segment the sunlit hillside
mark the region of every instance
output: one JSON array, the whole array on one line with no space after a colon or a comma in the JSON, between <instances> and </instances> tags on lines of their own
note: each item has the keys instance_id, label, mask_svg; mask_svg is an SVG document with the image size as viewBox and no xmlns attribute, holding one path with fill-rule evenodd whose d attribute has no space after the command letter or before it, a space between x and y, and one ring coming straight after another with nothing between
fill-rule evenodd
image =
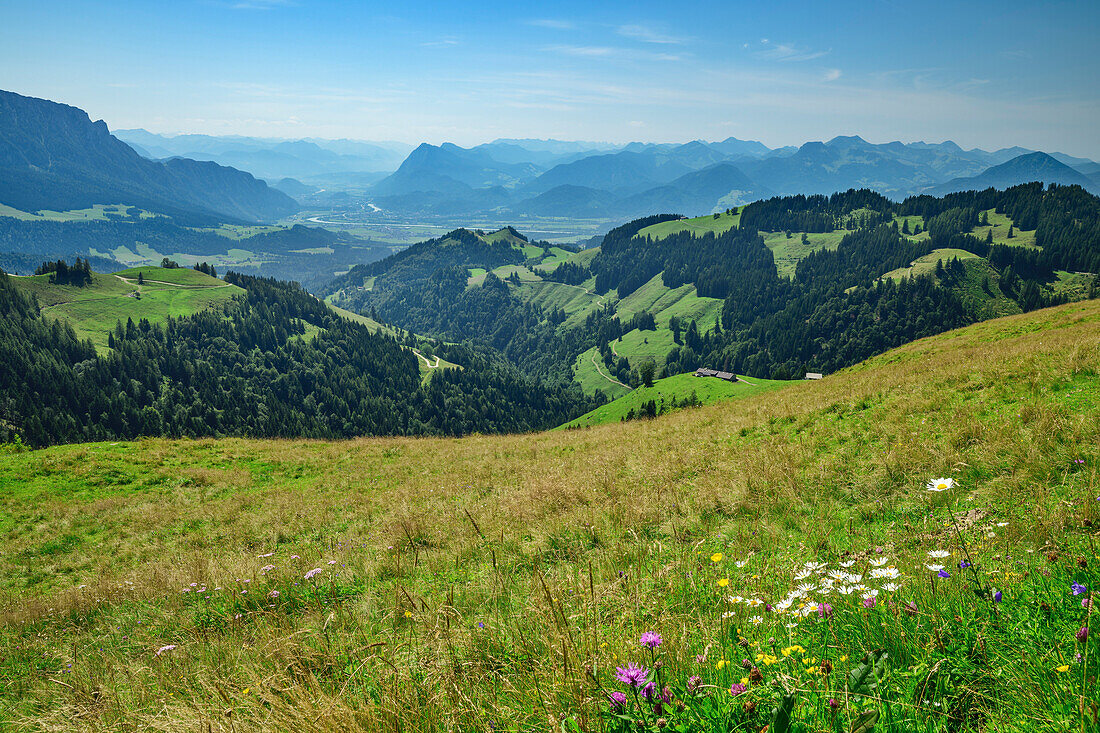
<instances>
[{"instance_id":1,"label":"sunlit hillside","mask_svg":"<svg viewBox=\"0 0 1100 733\"><path fill-rule=\"evenodd\" d=\"M648 420L521 436L340 441L162 440L65 446L0 454L3 617L0 627L0 717L14 730L657 730L952 730L1088 730L1095 726L1096 630L1086 600L1098 585L1100 302L1088 301L987 322L907 345L821 380ZM616 678L656 682L651 694ZM946 491L929 491L925 484L942 476Z\"/></svg>"}]
</instances>

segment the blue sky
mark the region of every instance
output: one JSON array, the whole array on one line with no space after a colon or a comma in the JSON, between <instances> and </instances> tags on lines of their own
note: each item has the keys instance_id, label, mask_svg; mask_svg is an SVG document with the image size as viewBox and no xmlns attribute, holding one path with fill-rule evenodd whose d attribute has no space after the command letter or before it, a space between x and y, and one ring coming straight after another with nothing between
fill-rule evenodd
<instances>
[{"instance_id":1,"label":"blue sky","mask_svg":"<svg viewBox=\"0 0 1100 733\"><path fill-rule=\"evenodd\" d=\"M548 137L618 142L745 138L776 146L857 133L874 142L952 139L965 147L993 148L1014 145L1100 158L1100 2L910 2L902 0L849 2L499 2L457 3L296 0L187 0L84 2L5 0L0 7L0 88L77 105L115 129L144 126L149 131L441 142L469 145L501 137Z\"/></svg>"}]
</instances>

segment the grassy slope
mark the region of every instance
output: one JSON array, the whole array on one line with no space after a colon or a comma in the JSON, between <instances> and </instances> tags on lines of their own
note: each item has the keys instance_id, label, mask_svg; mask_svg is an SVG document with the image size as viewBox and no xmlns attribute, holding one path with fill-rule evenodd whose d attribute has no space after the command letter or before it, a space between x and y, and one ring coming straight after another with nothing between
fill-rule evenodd
<instances>
[{"instance_id":1,"label":"grassy slope","mask_svg":"<svg viewBox=\"0 0 1100 733\"><path fill-rule=\"evenodd\" d=\"M544 727L548 717L570 716L592 730L606 699L583 670L613 689L614 666L649 659L636 644L642 630L660 631L664 680L686 701L683 680L697 673L715 709L738 720L744 699L759 704L746 729L761 729L783 683L798 688L795 716L815 730L832 730L826 698L837 698L844 730L867 704L895 723L875 730L1079 730L1078 699L1096 669L1097 641L1089 641L1088 670L1073 661L1084 611L1069 590L1070 580L1096 586L1100 557L1086 539L1099 522L1100 302L1086 302L985 323L911 344L818 382L642 421L536 435L351 441L171 440L68 446L0 456L3 614L0 621L0 716L22 730L176 730L221 729L412 731ZM809 559L833 563L847 554L862 574L876 549L902 572L894 606L883 591L873 609L834 592L830 624L730 604L727 594L776 600L792 586L791 573ZM865 705L844 694L849 669L870 648L888 650L888 677ZM956 566L961 539L944 521L946 506L956 507L979 578L1005 592L996 609L974 597ZM760 667L764 681L736 700L724 691L742 676L741 657ZM947 549L953 578L929 584L926 550ZM923 491L927 479L953 475L961 486L942 495ZM825 657L838 668L831 678L820 674Z\"/></svg>"},{"instance_id":2,"label":"grassy slope","mask_svg":"<svg viewBox=\"0 0 1100 733\"><path fill-rule=\"evenodd\" d=\"M609 380L610 376L600 357L598 349L594 347L578 355L573 367L574 380L578 383L586 394L593 394L599 389L612 400L630 392L630 388L615 381Z\"/></svg>"},{"instance_id":3,"label":"grassy slope","mask_svg":"<svg viewBox=\"0 0 1100 733\"><path fill-rule=\"evenodd\" d=\"M147 267L123 271L115 274L94 274L91 285L81 288L49 284L48 275L12 278L20 288L36 295L44 316L65 320L71 323L80 337L90 339L100 352L107 350L107 332L114 329L118 320L124 323L131 318L135 323L144 318L152 323L163 322L168 318L189 315L226 300L244 290L193 270ZM149 281L143 285L137 285L138 270ZM158 283L153 280L186 284L182 286ZM133 292L140 292L141 298L129 297Z\"/></svg>"},{"instance_id":4,"label":"grassy slope","mask_svg":"<svg viewBox=\"0 0 1100 733\"><path fill-rule=\"evenodd\" d=\"M695 378L692 372L655 380L653 387L640 387L631 392L563 425L559 429L577 428L619 422L632 410L638 412L643 404L655 400L660 408L662 402L670 403L673 398L681 402L694 394L702 404L709 405L717 402L757 395L792 384L788 381L751 379L746 382L729 382L713 378Z\"/></svg>"},{"instance_id":5,"label":"grassy slope","mask_svg":"<svg viewBox=\"0 0 1100 733\"><path fill-rule=\"evenodd\" d=\"M789 239L784 232L762 233L765 245L772 251L778 273L782 277L794 278L798 262L813 252L824 249L835 250L839 245L840 241L847 232L842 229L826 233L806 233L807 244L802 243L801 238L803 233L793 231Z\"/></svg>"},{"instance_id":6,"label":"grassy slope","mask_svg":"<svg viewBox=\"0 0 1100 733\"><path fill-rule=\"evenodd\" d=\"M97 204L87 209L60 211L45 210L37 212L24 212L0 203L0 215L28 221L106 221L108 213L122 216L126 216L129 206L120 204L109 205ZM144 211L140 211L138 215L142 218L151 218L159 215Z\"/></svg>"},{"instance_id":7,"label":"grassy slope","mask_svg":"<svg viewBox=\"0 0 1100 733\"><path fill-rule=\"evenodd\" d=\"M642 237L647 236L659 239L678 232L689 231L697 236L709 232L721 233L739 224L740 216L740 208L732 215L721 213L717 218L713 215L709 215L693 218L663 222L646 227L640 230L637 236Z\"/></svg>"},{"instance_id":8,"label":"grassy slope","mask_svg":"<svg viewBox=\"0 0 1100 733\"><path fill-rule=\"evenodd\" d=\"M913 261L910 266L896 269L883 275L881 279L892 279L899 281L904 278L933 274L935 270L937 261L946 262L953 258L957 258L962 261L977 259L984 259L965 250L946 248L936 250Z\"/></svg>"}]
</instances>

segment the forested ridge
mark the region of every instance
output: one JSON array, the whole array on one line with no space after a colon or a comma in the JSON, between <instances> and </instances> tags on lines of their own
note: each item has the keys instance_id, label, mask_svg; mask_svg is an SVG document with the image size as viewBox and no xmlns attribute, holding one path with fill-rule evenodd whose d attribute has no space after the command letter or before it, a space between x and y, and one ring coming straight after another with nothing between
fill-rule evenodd
<instances>
[{"instance_id":1,"label":"forested ridge","mask_svg":"<svg viewBox=\"0 0 1100 733\"><path fill-rule=\"evenodd\" d=\"M422 385L416 356L393 337L370 333L365 327L342 318L295 284L231 273L225 279L247 291L223 306L154 326L146 322L119 324L110 337L111 352L100 357L89 342L78 340L69 324L41 317L37 306L4 274L0 274L0 442L18 437L32 445L156 436L349 437L359 435L458 435L473 432L518 432L552 427L595 406L576 390L543 385L503 361L464 346L444 347L444 358L458 360L463 368L437 371Z\"/></svg>"},{"instance_id":2,"label":"forested ridge","mask_svg":"<svg viewBox=\"0 0 1100 733\"><path fill-rule=\"evenodd\" d=\"M626 298L659 273L668 289L691 283L699 295L723 300L718 323L672 323L676 344L666 358L665 373L672 374L705 365L760 377L789 378L808 371L831 372L909 341L989 317L982 300L998 299L1021 311L1057 304L1068 297L1052 289L1056 271L1100 273L1100 199L1077 187L1033 183L1007 189L911 197L897 204L870 190L852 190L831 195L774 197L742 208L739 225L719 233L695 234L688 230L655 238L640 233L648 226L681 217L657 214L611 230L587 265L567 262L543 279L575 285L594 279L594 292ZM400 255L349 273L339 284L360 283L368 272L375 277L374 290L357 292L355 304L403 327L452 339L487 343L533 374L568 382L575 356L594 346L600 349L607 371L619 380L637 382L636 366L615 355L608 344L634 328L653 327L620 322L611 308L593 310L582 323L564 326L565 313L540 308L517 297L507 281L487 275L481 287L467 288L467 267L495 267L508 262L507 256L478 262L476 252L453 247L444 254L435 239L406 256L416 263L415 277ZM798 261L793 278L781 277L761 232L845 233L837 246L810 252ZM1034 230L1035 248L1007 245L970 234L990 209L1011 219L1017 229ZM931 274L895 279L884 276L940 249L962 250L987 260L991 271L947 259Z\"/></svg>"}]
</instances>

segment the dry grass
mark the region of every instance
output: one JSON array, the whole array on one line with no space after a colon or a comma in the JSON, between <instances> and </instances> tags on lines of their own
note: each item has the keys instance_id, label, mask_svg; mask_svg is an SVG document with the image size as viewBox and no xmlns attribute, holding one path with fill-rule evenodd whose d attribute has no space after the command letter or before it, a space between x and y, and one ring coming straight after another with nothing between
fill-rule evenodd
<instances>
[{"instance_id":1,"label":"dry grass","mask_svg":"<svg viewBox=\"0 0 1100 733\"><path fill-rule=\"evenodd\" d=\"M540 726L568 712L589 726L596 705L584 665L606 670L617 640L659 623L667 638L696 639L713 619L713 608L675 590L671 570L703 548L732 544L771 557L856 550L883 543L904 544L932 529L914 526L914 497L930 475L956 475L977 504L1014 518L1011 542L1056 545L1081 513L1075 498L1098 493L1094 459L1100 439L1100 302L1086 302L987 323L909 345L837 375L732 403L681 411L660 418L565 432L452 439L364 439L339 442L216 440L97 444L0 455L3 474L0 641L10 649L3 671L0 717L25 730L483 730L488 724ZM265 588L276 581L286 597L312 566L338 573L345 597L318 596L291 612L262 603L234 619L227 600L205 621L185 587ZM1070 461L1088 454L1088 470L1070 474ZM267 561L278 567L269 578L258 571ZM154 650L169 643L178 647L158 657Z\"/></svg>"}]
</instances>

